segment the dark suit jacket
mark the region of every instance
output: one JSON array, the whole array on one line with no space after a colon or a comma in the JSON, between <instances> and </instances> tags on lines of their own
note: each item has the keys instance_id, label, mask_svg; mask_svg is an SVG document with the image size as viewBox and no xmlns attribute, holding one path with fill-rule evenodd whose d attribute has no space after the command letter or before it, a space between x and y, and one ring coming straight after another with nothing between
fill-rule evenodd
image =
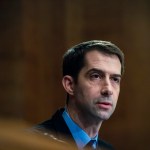
<instances>
[{"instance_id":1,"label":"dark suit jacket","mask_svg":"<svg viewBox=\"0 0 150 150\"><path fill-rule=\"evenodd\" d=\"M53 115L51 119L45 121L33 127L32 130L33 131L41 133L45 135L47 135L52 138L57 139L59 141L67 142L71 140L73 144L77 147L71 133L62 116L62 114L64 110L64 108L60 108L62 109L57 110L55 114ZM114 150L112 146L104 141L100 139L98 139L98 148L96 149L105 150Z\"/></svg>"}]
</instances>

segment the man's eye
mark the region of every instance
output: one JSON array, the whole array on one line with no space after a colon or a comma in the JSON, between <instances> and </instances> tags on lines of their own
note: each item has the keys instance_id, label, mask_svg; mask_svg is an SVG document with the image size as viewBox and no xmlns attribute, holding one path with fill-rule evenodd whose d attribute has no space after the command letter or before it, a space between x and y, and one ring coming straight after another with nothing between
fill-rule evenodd
<instances>
[{"instance_id":1,"label":"man's eye","mask_svg":"<svg viewBox=\"0 0 150 150\"><path fill-rule=\"evenodd\" d=\"M112 77L112 80L117 83L120 83L120 78L114 77Z\"/></svg>"},{"instance_id":2,"label":"man's eye","mask_svg":"<svg viewBox=\"0 0 150 150\"><path fill-rule=\"evenodd\" d=\"M100 77L100 75L98 74L92 74L90 77L93 79L99 79Z\"/></svg>"}]
</instances>

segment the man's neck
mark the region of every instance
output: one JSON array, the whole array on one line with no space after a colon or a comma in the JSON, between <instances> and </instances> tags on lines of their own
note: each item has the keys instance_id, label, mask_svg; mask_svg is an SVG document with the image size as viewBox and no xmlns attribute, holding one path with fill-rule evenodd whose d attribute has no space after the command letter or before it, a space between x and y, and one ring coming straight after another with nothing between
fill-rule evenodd
<instances>
[{"instance_id":1,"label":"man's neck","mask_svg":"<svg viewBox=\"0 0 150 150\"><path fill-rule=\"evenodd\" d=\"M88 116L83 116L85 115L79 112L80 111L75 111L75 110L69 107L66 107L67 111L74 122L80 126L91 138L96 137L94 136L98 135L98 133L100 129L102 122L101 120L97 119L97 120L92 118L91 116L91 118Z\"/></svg>"}]
</instances>

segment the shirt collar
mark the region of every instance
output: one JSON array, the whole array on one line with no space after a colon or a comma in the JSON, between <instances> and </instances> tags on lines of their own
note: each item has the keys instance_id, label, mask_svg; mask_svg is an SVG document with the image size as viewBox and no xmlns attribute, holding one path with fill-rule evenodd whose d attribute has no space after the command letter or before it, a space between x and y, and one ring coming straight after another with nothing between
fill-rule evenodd
<instances>
[{"instance_id":1,"label":"shirt collar","mask_svg":"<svg viewBox=\"0 0 150 150\"><path fill-rule=\"evenodd\" d=\"M72 120L70 116L66 110L67 109L65 109L62 115L62 116L64 119L74 139L78 147L78 148L82 149L90 140L96 140L96 143L94 143L96 147L97 139L98 141L98 136L97 134L94 138L90 138L86 132L82 129Z\"/></svg>"}]
</instances>

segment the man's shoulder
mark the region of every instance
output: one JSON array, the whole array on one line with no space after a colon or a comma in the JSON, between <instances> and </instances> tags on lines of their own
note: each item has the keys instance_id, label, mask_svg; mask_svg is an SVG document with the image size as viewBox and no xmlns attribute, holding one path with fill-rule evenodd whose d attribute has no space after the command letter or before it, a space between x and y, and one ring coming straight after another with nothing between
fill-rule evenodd
<instances>
[{"instance_id":1,"label":"man's shoulder","mask_svg":"<svg viewBox=\"0 0 150 150\"><path fill-rule=\"evenodd\" d=\"M26 130L30 133L38 136L43 137L43 139L48 139L52 142L60 147L62 148L60 149L65 149L66 147L66 146L72 149L74 149L70 143L73 141L71 139L69 143L68 141L65 134L67 134L69 133L62 116L62 114L64 110L64 108L60 108L62 109L59 109L48 119L40 123L35 125L32 127Z\"/></svg>"},{"instance_id":2,"label":"man's shoulder","mask_svg":"<svg viewBox=\"0 0 150 150\"><path fill-rule=\"evenodd\" d=\"M64 110L64 108L61 108L57 110L56 111L49 119L45 120L40 123L37 124L32 127L33 130L39 130L43 131L45 130L50 132L51 131L55 132L55 131L59 130L60 126L60 124L65 125L64 122L63 117L62 119L62 114Z\"/></svg>"},{"instance_id":3,"label":"man's shoulder","mask_svg":"<svg viewBox=\"0 0 150 150\"><path fill-rule=\"evenodd\" d=\"M71 138L71 134L62 116L63 111L64 113L64 108L61 108L59 109L53 114L51 118L40 123L32 127L31 130L32 132L37 133L43 134L49 136L47 137L55 138L60 140L64 140L66 136L67 137Z\"/></svg>"},{"instance_id":4,"label":"man's shoulder","mask_svg":"<svg viewBox=\"0 0 150 150\"><path fill-rule=\"evenodd\" d=\"M98 139L98 148L99 146L101 150L115 150L112 145L105 141L101 139Z\"/></svg>"}]
</instances>

